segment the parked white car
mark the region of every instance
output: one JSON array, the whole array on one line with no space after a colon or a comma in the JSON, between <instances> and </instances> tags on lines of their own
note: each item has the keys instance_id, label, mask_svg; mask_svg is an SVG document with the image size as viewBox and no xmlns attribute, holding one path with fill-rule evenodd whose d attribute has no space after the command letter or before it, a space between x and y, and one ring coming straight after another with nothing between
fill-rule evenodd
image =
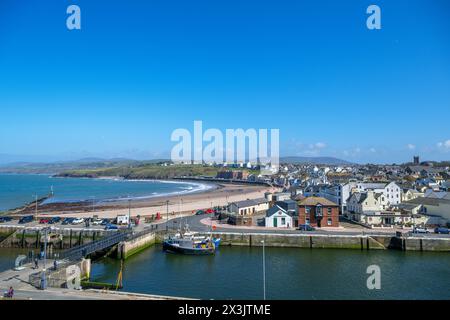
<instances>
[{"instance_id":1,"label":"parked white car","mask_svg":"<svg viewBox=\"0 0 450 320\"><path fill-rule=\"evenodd\" d=\"M430 233L430 231L425 228L421 227L417 227L413 229L413 233Z\"/></svg>"},{"instance_id":2,"label":"parked white car","mask_svg":"<svg viewBox=\"0 0 450 320\"><path fill-rule=\"evenodd\" d=\"M72 224L80 224L84 222L84 219L82 218L75 218L72 222Z\"/></svg>"},{"instance_id":3,"label":"parked white car","mask_svg":"<svg viewBox=\"0 0 450 320\"><path fill-rule=\"evenodd\" d=\"M103 221L103 219L97 219L99 218L95 219L92 221L92 225L101 225L101 224Z\"/></svg>"}]
</instances>

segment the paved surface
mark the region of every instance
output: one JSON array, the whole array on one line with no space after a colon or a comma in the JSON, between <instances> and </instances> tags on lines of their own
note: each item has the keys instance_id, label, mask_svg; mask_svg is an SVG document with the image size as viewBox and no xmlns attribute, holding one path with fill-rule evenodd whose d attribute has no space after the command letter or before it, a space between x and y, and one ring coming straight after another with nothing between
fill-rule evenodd
<instances>
[{"instance_id":1,"label":"paved surface","mask_svg":"<svg viewBox=\"0 0 450 320\"><path fill-rule=\"evenodd\" d=\"M275 230L258 227L237 227L225 224L221 224L213 220L213 224L217 227L215 231L220 232L247 233L258 233L265 234L269 233L300 234L307 234L346 235L395 235L395 230L374 230L350 223L352 227L338 230L318 230L310 232L290 229L282 229L280 228ZM177 229L181 225L187 223L191 231L204 232L208 232L212 229L209 224L205 224L200 221L206 218L210 218L212 214L207 215L189 216L186 217L169 220L168 225L170 229ZM450 238L450 235L447 235L430 233L428 234L413 234L416 237ZM165 230L167 222L163 221L158 226L158 230Z\"/></svg>"},{"instance_id":2,"label":"paved surface","mask_svg":"<svg viewBox=\"0 0 450 320\"><path fill-rule=\"evenodd\" d=\"M221 232L248 233L271 233L302 234L317 234L340 235L395 235L395 229L370 229L343 219L340 223L342 228L336 229L327 228L309 232L290 229L269 229L261 227L239 227L226 224L221 224L217 221L213 221L217 231ZM206 225L200 221L206 218L210 218L213 214L198 215L194 215L190 212L186 212L180 215L170 216L168 222L164 214L162 219L149 224L143 222L138 226L133 229L138 232L148 228L154 228L157 230L165 230L167 225L172 229L178 229L181 224L189 224L191 231L206 232L210 232L210 225ZM15 227L19 226L29 229L39 229L47 227L80 230L104 230L104 226L96 226L92 225L86 229L85 224L73 225L61 225L60 223L51 225L45 224L39 224L39 222L34 222L23 225L19 225L14 221L0 224L0 227L14 226ZM414 234L415 237L429 237L450 238L450 235L429 233L430 234Z\"/></svg>"},{"instance_id":3,"label":"paved surface","mask_svg":"<svg viewBox=\"0 0 450 320\"><path fill-rule=\"evenodd\" d=\"M22 289L16 290L13 299L16 300L181 300L179 299L188 300L192 300L187 298L153 295L124 292L119 292L95 290L76 290L62 289L48 288L50 289L42 290L32 289L26 290ZM8 298L0 298L0 300L12 300Z\"/></svg>"},{"instance_id":4,"label":"paved surface","mask_svg":"<svg viewBox=\"0 0 450 320\"><path fill-rule=\"evenodd\" d=\"M14 290L14 300L162 300L185 299L185 298L155 295L121 292L98 290L74 290L59 288L49 288L42 290L33 287L28 281L29 275L43 269L42 261L38 270L32 268L31 264L24 265L25 269L21 270L22 271L9 270L0 273L0 300L12 300L9 298L4 298L4 293L12 286ZM51 269L52 265L51 260L46 266Z\"/></svg>"}]
</instances>

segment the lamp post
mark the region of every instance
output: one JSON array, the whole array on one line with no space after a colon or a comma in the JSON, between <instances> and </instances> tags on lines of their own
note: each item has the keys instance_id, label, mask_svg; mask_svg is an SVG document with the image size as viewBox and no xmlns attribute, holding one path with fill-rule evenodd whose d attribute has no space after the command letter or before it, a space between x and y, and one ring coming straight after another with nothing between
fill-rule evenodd
<instances>
[{"instance_id":1,"label":"lamp post","mask_svg":"<svg viewBox=\"0 0 450 320\"><path fill-rule=\"evenodd\" d=\"M44 260L42 273L41 282L41 289L44 290L45 290L47 286L46 277L46 266L47 248L48 229L49 228L45 228L44 231L45 231L44 240Z\"/></svg>"},{"instance_id":2,"label":"lamp post","mask_svg":"<svg viewBox=\"0 0 450 320\"><path fill-rule=\"evenodd\" d=\"M95 196L93 196L92 199L92 211L94 214L95 210L94 208L95 204Z\"/></svg>"},{"instance_id":3,"label":"lamp post","mask_svg":"<svg viewBox=\"0 0 450 320\"><path fill-rule=\"evenodd\" d=\"M129 208L128 213L128 228L131 228L131 200L129 196L128 197L128 210Z\"/></svg>"},{"instance_id":4,"label":"lamp post","mask_svg":"<svg viewBox=\"0 0 450 320\"><path fill-rule=\"evenodd\" d=\"M35 199L35 218L34 216L35 220L37 218L38 206L38 195L36 194L34 195Z\"/></svg>"},{"instance_id":5,"label":"lamp post","mask_svg":"<svg viewBox=\"0 0 450 320\"><path fill-rule=\"evenodd\" d=\"M169 203L169 200L166 200L166 231L168 231L169 215L168 207Z\"/></svg>"},{"instance_id":6,"label":"lamp post","mask_svg":"<svg viewBox=\"0 0 450 320\"><path fill-rule=\"evenodd\" d=\"M262 243L263 251L263 299L266 300L266 285L265 268L265 241L263 240L260 242Z\"/></svg>"}]
</instances>

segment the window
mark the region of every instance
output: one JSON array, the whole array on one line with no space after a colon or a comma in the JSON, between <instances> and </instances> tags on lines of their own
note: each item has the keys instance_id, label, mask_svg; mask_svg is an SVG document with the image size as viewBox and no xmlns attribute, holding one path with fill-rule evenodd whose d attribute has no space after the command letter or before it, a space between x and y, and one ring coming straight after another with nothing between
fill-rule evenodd
<instances>
[{"instance_id":1,"label":"window","mask_svg":"<svg viewBox=\"0 0 450 320\"><path fill-rule=\"evenodd\" d=\"M305 207L305 212L306 214L310 214L310 209L312 208L308 207Z\"/></svg>"},{"instance_id":2,"label":"window","mask_svg":"<svg viewBox=\"0 0 450 320\"><path fill-rule=\"evenodd\" d=\"M328 207L327 210L328 215L331 215L332 213L332 208L330 207Z\"/></svg>"},{"instance_id":3,"label":"window","mask_svg":"<svg viewBox=\"0 0 450 320\"><path fill-rule=\"evenodd\" d=\"M286 218L282 217L284 218L281 218L281 225L285 225L286 223Z\"/></svg>"},{"instance_id":4,"label":"window","mask_svg":"<svg viewBox=\"0 0 450 320\"><path fill-rule=\"evenodd\" d=\"M308 218L305 219L305 224L308 225L310 224L310 219Z\"/></svg>"},{"instance_id":5,"label":"window","mask_svg":"<svg viewBox=\"0 0 450 320\"><path fill-rule=\"evenodd\" d=\"M332 224L332 220L333 219L329 218L327 220L327 225L331 226Z\"/></svg>"},{"instance_id":6,"label":"window","mask_svg":"<svg viewBox=\"0 0 450 320\"><path fill-rule=\"evenodd\" d=\"M316 209L316 215L322 215L322 207L321 206L317 206Z\"/></svg>"}]
</instances>

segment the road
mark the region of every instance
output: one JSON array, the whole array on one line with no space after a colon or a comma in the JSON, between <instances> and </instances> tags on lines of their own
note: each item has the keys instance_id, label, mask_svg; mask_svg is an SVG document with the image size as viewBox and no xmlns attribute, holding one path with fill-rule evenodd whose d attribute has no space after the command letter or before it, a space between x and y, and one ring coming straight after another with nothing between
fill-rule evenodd
<instances>
[{"instance_id":1,"label":"road","mask_svg":"<svg viewBox=\"0 0 450 320\"><path fill-rule=\"evenodd\" d=\"M280 229L275 230L271 229L270 230L261 228L249 228L243 229L232 226L222 225L213 220L213 223L216 227L215 232L222 232L245 233L253 233L268 234L272 233L283 234L305 234L344 235L390 235L395 236L395 231L385 231L385 232L363 228L349 228L345 230L336 231L326 230L305 231ZM191 231L202 232L210 232L211 227L200 222L202 220L208 217L212 217L212 213L208 215L188 216L186 217L169 220L168 225L170 229L177 229L181 225L188 224ZM414 234L415 237L429 237L450 238L450 235L447 235L430 233L428 234ZM158 224L158 229L162 230L166 229L167 222Z\"/></svg>"},{"instance_id":2,"label":"road","mask_svg":"<svg viewBox=\"0 0 450 320\"><path fill-rule=\"evenodd\" d=\"M313 234L336 235L395 235L395 230L386 230L384 231L368 229L358 225L353 225L348 222L341 223L346 226L341 230L334 230L318 229L310 232L291 229L265 229L261 227L257 227L253 228L249 227L242 228L234 226L219 223L213 219L213 223L216 227L216 232L251 233L255 233L268 234L272 233L283 234ZM178 229L181 224L188 224L191 231L202 232L209 232L211 227L200 222L202 220L206 218L211 218L213 214L197 215L192 215L190 211L178 216L170 216L168 221L163 217L159 222L149 223L142 223L133 229L138 232L148 228L155 228L155 230L165 230L167 224L171 230ZM21 227L29 229L39 229L50 226L56 229L61 228L79 230L104 230L104 226L99 225L95 226L85 227L84 223L76 225L62 225L59 223L51 225L45 224L39 224L38 220L27 224L19 224L15 221L0 224L0 227ZM429 237L450 238L450 235L429 233L430 234L414 234L415 237Z\"/></svg>"}]
</instances>

